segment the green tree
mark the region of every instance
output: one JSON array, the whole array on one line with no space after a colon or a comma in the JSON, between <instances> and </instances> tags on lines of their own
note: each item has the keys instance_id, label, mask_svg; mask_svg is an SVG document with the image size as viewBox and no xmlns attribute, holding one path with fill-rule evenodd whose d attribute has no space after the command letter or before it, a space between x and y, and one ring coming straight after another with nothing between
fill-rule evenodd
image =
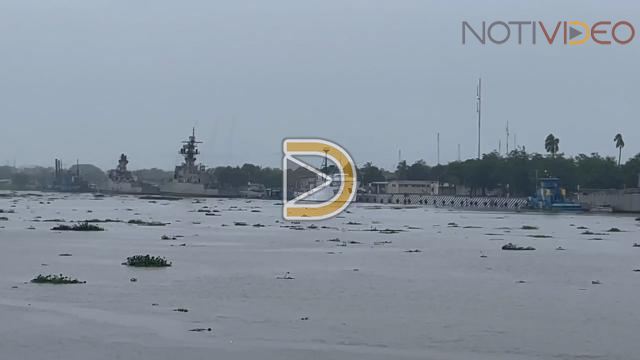
<instances>
[{"instance_id":1,"label":"green tree","mask_svg":"<svg viewBox=\"0 0 640 360\"><path fill-rule=\"evenodd\" d=\"M383 171L379 168L375 166L370 162L366 162L358 171L362 183L364 186L373 182L382 181L386 180Z\"/></svg>"},{"instance_id":2,"label":"green tree","mask_svg":"<svg viewBox=\"0 0 640 360\"><path fill-rule=\"evenodd\" d=\"M624 141L621 134L619 132L614 138L614 140L616 148L618 148L619 152L618 162L618 166L620 166L621 162L621 153L622 149L625 145Z\"/></svg>"},{"instance_id":3,"label":"green tree","mask_svg":"<svg viewBox=\"0 0 640 360\"><path fill-rule=\"evenodd\" d=\"M419 160L407 168L407 180L429 180L431 173L431 169L424 160Z\"/></svg>"},{"instance_id":4,"label":"green tree","mask_svg":"<svg viewBox=\"0 0 640 360\"><path fill-rule=\"evenodd\" d=\"M545 150L553 156L551 157L555 157L556 154L559 150L559 138L557 138L552 134L550 134L546 137L545 142Z\"/></svg>"},{"instance_id":5,"label":"green tree","mask_svg":"<svg viewBox=\"0 0 640 360\"><path fill-rule=\"evenodd\" d=\"M395 174L397 180L407 180L408 178L408 173L409 167L406 162L407 161L403 160L398 163Z\"/></svg>"}]
</instances>

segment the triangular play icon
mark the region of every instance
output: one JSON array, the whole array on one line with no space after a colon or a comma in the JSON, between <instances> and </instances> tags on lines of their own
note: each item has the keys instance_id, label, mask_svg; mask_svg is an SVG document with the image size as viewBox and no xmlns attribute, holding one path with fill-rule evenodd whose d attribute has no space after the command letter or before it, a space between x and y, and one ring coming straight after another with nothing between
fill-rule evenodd
<instances>
[{"instance_id":1,"label":"triangular play icon","mask_svg":"<svg viewBox=\"0 0 640 360\"><path fill-rule=\"evenodd\" d=\"M569 35L570 39L573 39L583 34L583 32L573 27L570 27L569 31Z\"/></svg>"}]
</instances>

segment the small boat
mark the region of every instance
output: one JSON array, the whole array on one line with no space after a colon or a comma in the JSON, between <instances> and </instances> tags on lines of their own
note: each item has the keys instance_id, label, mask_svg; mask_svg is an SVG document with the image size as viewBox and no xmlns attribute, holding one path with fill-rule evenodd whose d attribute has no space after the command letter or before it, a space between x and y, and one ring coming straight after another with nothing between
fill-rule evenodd
<instances>
[{"instance_id":1,"label":"small boat","mask_svg":"<svg viewBox=\"0 0 640 360\"><path fill-rule=\"evenodd\" d=\"M560 186L560 178L548 177L546 178L538 179L536 192L533 196L529 198L529 208L533 209L549 211L574 212L579 212L587 210L580 204L567 199L566 190Z\"/></svg>"}]
</instances>

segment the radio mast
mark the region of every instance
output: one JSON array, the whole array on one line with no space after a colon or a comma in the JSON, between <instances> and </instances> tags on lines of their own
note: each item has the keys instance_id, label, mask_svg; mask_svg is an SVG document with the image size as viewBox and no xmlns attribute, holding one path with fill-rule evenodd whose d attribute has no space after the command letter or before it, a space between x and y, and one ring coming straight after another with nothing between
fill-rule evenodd
<instances>
[{"instance_id":1,"label":"radio mast","mask_svg":"<svg viewBox=\"0 0 640 360\"><path fill-rule=\"evenodd\" d=\"M478 125L478 152L477 156L479 160L481 157L481 78L479 78L477 88L477 103Z\"/></svg>"}]
</instances>

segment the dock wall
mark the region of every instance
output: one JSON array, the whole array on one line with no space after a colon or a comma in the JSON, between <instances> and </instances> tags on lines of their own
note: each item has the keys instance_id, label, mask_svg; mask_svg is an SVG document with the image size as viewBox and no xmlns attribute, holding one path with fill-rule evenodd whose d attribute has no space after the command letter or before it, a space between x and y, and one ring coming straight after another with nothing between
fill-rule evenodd
<instances>
[{"instance_id":1,"label":"dock wall","mask_svg":"<svg viewBox=\"0 0 640 360\"><path fill-rule=\"evenodd\" d=\"M359 194L356 202L363 203L393 204L406 205L420 205L438 207L463 208L507 209L519 209L526 208L528 202L527 198L502 197L487 197L465 196L441 195L396 194Z\"/></svg>"}]
</instances>

